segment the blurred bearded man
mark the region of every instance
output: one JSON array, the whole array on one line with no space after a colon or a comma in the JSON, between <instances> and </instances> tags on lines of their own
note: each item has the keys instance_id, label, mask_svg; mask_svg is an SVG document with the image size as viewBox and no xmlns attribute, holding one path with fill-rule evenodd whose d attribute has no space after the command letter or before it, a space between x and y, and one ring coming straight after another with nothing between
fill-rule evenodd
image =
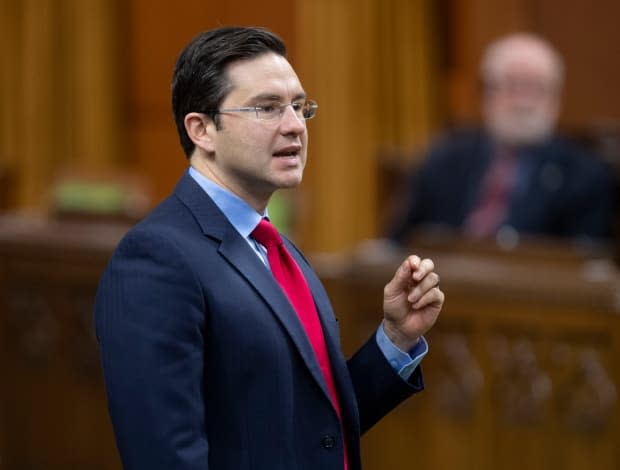
<instances>
[{"instance_id":1,"label":"blurred bearded man","mask_svg":"<svg viewBox=\"0 0 620 470\"><path fill-rule=\"evenodd\" d=\"M564 80L564 64L558 52L546 40L531 34L520 33L501 38L487 47L481 63L483 129L461 129L443 136L432 148L410 184L411 192L405 212L393 226L389 236L394 241L404 243L414 228L422 226L447 229L471 238L492 240L506 234L517 240L520 233L565 238L606 239L612 235L615 195L614 183L605 164L556 134L556 126L561 104L561 93Z\"/></svg>"},{"instance_id":2,"label":"blurred bearded man","mask_svg":"<svg viewBox=\"0 0 620 470\"><path fill-rule=\"evenodd\" d=\"M495 140L502 145L517 147L537 144L550 137L555 127L560 108L560 95L564 77L564 67L562 59L552 47L542 40L531 35L519 34L502 39L491 45L486 51L481 68L484 90L483 112L488 130Z\"/></svg>"}]
</instances>

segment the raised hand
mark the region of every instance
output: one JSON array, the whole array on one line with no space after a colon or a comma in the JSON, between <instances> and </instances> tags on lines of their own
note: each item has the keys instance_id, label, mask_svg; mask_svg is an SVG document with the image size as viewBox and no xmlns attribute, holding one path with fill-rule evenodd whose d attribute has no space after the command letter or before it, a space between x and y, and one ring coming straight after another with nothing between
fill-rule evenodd
<instances>
[{"instance_id":1,"label":"raised hand","mask_svg":"<svg viewBox=\"0 0 620 470\"><path fill-rule=\"evenodd\" d=\"M411 255L400 266L392 279L384 288L384 329L386 334L394 344L404 351L408 351L415 346L421 336L431 328L437 319L444 302L445 295L439 288L439 275L434 272L434 262L430 259L422 259L415 255Z\"/></svg>"}]
</instances>

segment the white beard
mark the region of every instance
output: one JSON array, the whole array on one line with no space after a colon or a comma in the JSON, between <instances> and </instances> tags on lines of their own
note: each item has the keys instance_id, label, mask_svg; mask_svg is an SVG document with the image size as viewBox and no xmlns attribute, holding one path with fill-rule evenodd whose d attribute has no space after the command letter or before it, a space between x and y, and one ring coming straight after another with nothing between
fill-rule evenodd
<instances>
[{"instance_id":1,"label":"white beard","mask_svg":"<svg viewBox=\"0 0 620 470\"><path fill-rule=\"evenodd\" d=\"M555 117L546 112L541 110L524 109L522 110L516 110L510 114L506 113L500 113L496 116L487 118L487 125L492 135L499 141L508 145L515 146L530 145L538 143L549 137L553 131L555 123Z\"/></svg>"}]
</instances>

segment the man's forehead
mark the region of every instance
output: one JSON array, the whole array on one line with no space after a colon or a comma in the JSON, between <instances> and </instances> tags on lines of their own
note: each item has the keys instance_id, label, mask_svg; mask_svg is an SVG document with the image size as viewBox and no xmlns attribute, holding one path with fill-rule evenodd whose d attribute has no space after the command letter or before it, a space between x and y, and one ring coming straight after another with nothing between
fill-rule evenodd
<instances>
[{"instance_id":1,"label":"man's forehead","mask_svg":"<svg viewBox=\"0 0 620 470\"><path fill-rule=\"evenodd\" d=\"M270 81L295 82L299 83L299 80L293 68L284 56L273 53L265 53L253 58L238 60L230 63L226 68L226 73L232 85L236 87L247 87Z\"/></svg>"},{"instance_id":2,"label":"man's forehead","mask_svg":"<svg viewBox=\"0 0 620 470\"><path fill-rule=\"evenodd\" d=\"M229 65L226 71L230 87L225 101L232 100L247 103L265 98L277 100L290 100L305 96L303 88L292 67L284 57L274 53L269 53L250 59L235 61Z\"/></svg>"},{"instance_id":3,"label":"man's forehead","mask_svg":"<svg viewBox=\"0 0 620 470\"><path fill-rule=\"evenodd\" d=\"M537 75L541 77L552 79L557 75L553 58L545 49L528 44L523 44L506 51L496 59L496 73L503 75L507 74L510 75Z\"/></svg>"}]
</instances>

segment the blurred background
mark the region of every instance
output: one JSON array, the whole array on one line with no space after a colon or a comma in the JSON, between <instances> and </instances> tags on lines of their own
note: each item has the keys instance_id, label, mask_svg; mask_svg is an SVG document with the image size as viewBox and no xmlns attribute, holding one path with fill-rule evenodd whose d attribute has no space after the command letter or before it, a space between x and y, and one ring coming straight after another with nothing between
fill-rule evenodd
<instances>
[{"instance_id":1,"label":"blurred background","mask_svg":"<svg viewBox=\"0 0 620 470\"><path fill-rule=\"evenodd\" d=\"M177 139L170 104L170 79L177 54L194 35L212 27L229 24L264 25L279 34L288 45L290 59L308 93L320 106L316 119L309 122L309 161L301 188L279 194L273 209L283 227L313 259L340 316L345 350L349 352L377 326L382 286L405 247L365 250L363 241L383 236L404 173L418 163L428 145L443 130L456 124L480 122L480 62L484 46L501 35L526 30L546 37L564 57L567 73L559 124L562 131L610 163L610 172L620 169L620 3L613 0L279 0L250 1L78 0L0 0L0 411L0 469L120 469L108 420L91 320L94 294L100 273L122 233L171 191L187 164ZM620 426L616 394L620 378L618 236L601 245L575 246L571 241L542 239L505 248L435 235L411 242L419 253L436 258L447 300L445 312L431 339L431 353L425 364L428 391L393 413L363 440L368 469L427 467L439 469L531 468L620 468Z\"/></svg>"}]
</instances>

